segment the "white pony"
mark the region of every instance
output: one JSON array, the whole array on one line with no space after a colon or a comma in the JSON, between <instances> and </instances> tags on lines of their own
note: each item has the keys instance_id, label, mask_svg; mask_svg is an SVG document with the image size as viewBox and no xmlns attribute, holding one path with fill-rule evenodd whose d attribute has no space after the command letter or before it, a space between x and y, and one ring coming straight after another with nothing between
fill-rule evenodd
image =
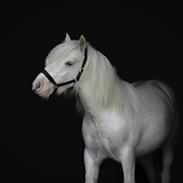
<instances>
[{"instance_id":1,"label":"white pony","mask_svg":"<svg viewBox=\"0 0 183 183\"><path fill-rule=\"evenodd\" d=\"M111 158L121 163L124 175L124 183L135 183L135 163L136 157L141 157L140 160L145 168L150 182L153 183L157 181L153 164L151 152L161 147L162 151L162 168L161 179L162 183L170 183L170 168L173 158L173 141L175 133L176 115L176 109L174 96L172 90L165 84L156 80L137 82L131 84L119 78L114 69L107 58L88 43L82 35L79 40L71 40L67 33L65 41L57 46L51 51L46 59L44 71L37 76L33 83L33 89L40 97L47 98L57 89L56 93L60 94L72 87L77 97L77 107L82 111L84 116L83 120L82 131L85 144L84 157L85 171L85 183L96 183L98 176L100 163L106 158Z\"/></svg>"}]
</instances>

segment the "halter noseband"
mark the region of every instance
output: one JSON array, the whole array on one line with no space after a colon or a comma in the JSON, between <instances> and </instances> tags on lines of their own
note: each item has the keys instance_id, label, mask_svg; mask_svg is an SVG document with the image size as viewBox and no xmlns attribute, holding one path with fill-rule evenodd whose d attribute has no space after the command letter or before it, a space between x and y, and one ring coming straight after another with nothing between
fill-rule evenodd
<instances>
[{"instance_id":1,"label":"halter noseband","mask_svg":"<svg viewBox=\"0 0 183 183\"><path fill-rule=\"evenodd\" d=\"M74 83L78 82L83 72L84 68L85 65L87 60L88 52L87 48L85 48L84 55L84 57L82 65L80 70L75 79L65 82L58 84L57 84L50 74L44 69L43 68L42 72L48 79L53 85L54 83L55 91L56 91L58 87L66 85L73 83Z\"/></svg>"}]
</instances>

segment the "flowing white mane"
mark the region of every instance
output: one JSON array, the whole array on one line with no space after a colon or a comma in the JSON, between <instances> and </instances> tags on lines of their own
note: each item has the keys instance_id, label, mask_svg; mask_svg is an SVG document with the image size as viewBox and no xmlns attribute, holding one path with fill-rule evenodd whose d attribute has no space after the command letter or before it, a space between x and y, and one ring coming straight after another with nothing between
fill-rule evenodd
<instances>
[{"instance_id":1,"label":"flowing white mane","mask_svg":"<svg viewBox=\"0 0 183 183\"><path fill-rule=\"evenodd\" d=\"M95 101L97 101L99 105L101 105L106 108L114 107L118 110L123 110L125 105L126 109L132 106L134 102L130 103L131 99L134 96L133 87L126 82L122 80L117 76L115 68L114 68L106 57L101 53L95 49L89 44L87 44L88 50L88 55L87 66L88 67L84 68L84 72L81 78L81 82L79 82L80 87L82 87L82 81L89 83L91 92L94 96L92 97L95 97Z\"/></svg>"}]
</instances>

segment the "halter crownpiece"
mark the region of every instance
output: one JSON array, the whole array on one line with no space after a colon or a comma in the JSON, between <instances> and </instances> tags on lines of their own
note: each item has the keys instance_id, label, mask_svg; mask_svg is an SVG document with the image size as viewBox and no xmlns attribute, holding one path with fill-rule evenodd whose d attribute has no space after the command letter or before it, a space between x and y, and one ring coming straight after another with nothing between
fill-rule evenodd
<instances>
[{"instance_id":1,"label":"halter crownpiece","mask_svg":"<svg viewBox=\"0 0 183 183\"><path fill-rule=\"evenodd\" d=\"M56 91L58 87L66 85L73 83L74 83L78 82L83 72L85 64L86 64L88 55L88 51L86 47L84 53L84 57L82 65L80 70L75 79L65 82L58 84L57 84L51 75L44 69L43 68L42 72L48 79L52 84L54 84L55 89Z\"/></svg>"}]
</instances>

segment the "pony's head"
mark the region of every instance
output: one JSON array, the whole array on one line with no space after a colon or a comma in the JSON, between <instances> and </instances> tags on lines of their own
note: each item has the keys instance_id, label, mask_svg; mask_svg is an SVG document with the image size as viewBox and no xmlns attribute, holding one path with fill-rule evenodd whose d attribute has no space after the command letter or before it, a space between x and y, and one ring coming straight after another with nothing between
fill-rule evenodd
<instances>
[{"instance_id":1,"label":"pony's head","mask_svg":"<svg viewBox=\"0 0 183 183\"><path fill-rule=\"evenodd\" d=\"M35 93L44 98L48 98L55 90L58 86L57 94L60 94L68 89L68 88L75 87L75 85L80 76L79 77L77 76L82 74L81 69L83 66L83 61L86 61L86 48L87 44L85 38L81 35L80 39L78 40L71 40L70 36L67 33L64 42L56 46L48 55L45 62L45 67L43 71L37 76L32 85L32 89L36 92ZM63 86L59 87L59 86L63 84Z\"/></svg>"}]
</instances>

